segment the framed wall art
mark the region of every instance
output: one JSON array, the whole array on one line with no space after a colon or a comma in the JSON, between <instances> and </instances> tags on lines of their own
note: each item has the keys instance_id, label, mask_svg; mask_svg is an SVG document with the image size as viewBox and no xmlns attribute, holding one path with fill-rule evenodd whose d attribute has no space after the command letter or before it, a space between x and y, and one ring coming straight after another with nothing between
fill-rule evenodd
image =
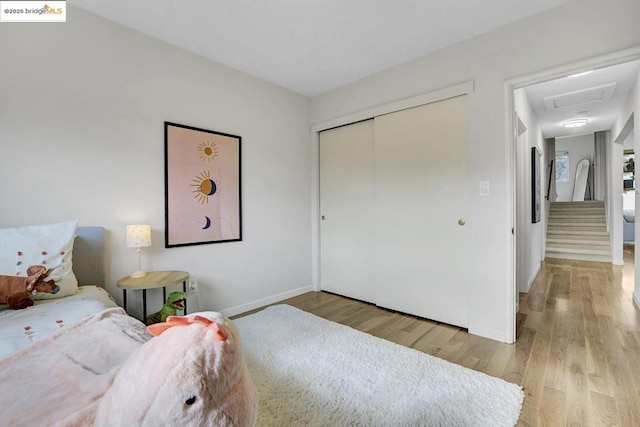
<instances>
[{"instance_id":1,"label":"framed wall art","mask_svg":"<svg viewBox=\"0 0 640 427\"><path fill-rule=\"evenodd\" d=\"M173 123L165 121L165 248L202 244L238 241L242 240L241 205L241 137L224 133Z\"/></svg>"}]
</instances>

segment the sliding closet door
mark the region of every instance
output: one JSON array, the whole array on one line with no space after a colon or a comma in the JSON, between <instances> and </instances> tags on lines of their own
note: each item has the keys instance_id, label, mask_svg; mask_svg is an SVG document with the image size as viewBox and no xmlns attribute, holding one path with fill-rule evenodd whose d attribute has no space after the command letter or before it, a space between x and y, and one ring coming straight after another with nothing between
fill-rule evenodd
<instances>
[{"instance_id":1,"label":"sliding closet door","mask_svg":"<svg viewBox=\"0 0 640 427\"><path fill-rule=\"evenodd\" d=\"M373 126L373 120L362 122L321 132L320 137L320 198L321 220L320 225L321 289L365 301L375 302L373 282L375 248L374 223L375 207Z\"/></svg>"},{"instance_id":2,"label":"sliding closet door","mask_svg":"<svg viewBox=\"0 0 640 427\"><path fill-rule=\"evenodd\" d=\"M467 227L463 226L468 210L467 151L466 96L454 98L382 116L375 118L376 221L377 249L375 267L375 285L378 305L404 312L464 327L468 327L468 304Z\"/></svg>"}]
</instances>

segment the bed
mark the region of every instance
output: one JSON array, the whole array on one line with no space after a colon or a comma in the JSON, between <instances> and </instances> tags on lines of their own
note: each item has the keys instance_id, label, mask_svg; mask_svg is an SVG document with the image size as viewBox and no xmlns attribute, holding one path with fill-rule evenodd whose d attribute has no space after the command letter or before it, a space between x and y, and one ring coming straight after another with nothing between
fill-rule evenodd
<instances>
[{"instance_id":1,"label":"bed","mask_svg":"<svg viewBox=\"0 0 640 427\"><path fill-rule=\"evenodd\" d=\"M22 426L45 425L51 426L180 425L252 425L256 417L257 397L240 351L237 328L218 313L208 312L170 318L147 329L146 325L129 315L114 302L101 285L105 283L104 240L105 230L101 227L78 227L75 221L30 227L0 228L0 275L28 284L26 274L35 264L46 266L46 280L54 279L57 293L33 292L34 306L22 309L0 308L0 403L3 426Z\"/></svg>"},{"instance_id":2,"label":"bed","mask_svg":"<svg viewBox=\"0 0 640 427\"><path fill-rule=\"evenodd\" d=\"M623 241L626 243L631 243L635 242L635 191L632 189L623 193Z\"/></svg>"},{"instance_id":3,"label":"bed","mask_svg":"<svg viewBox=\"0 0 640 427\"><path fill-rule=\"evenodd\" d=\"M623 239L625 243L631 243L635 242L635 210L628 209L623 211L623 220L624 218L623 227Z\"/></svg>"},{"instance_id":4,"label":"bed","mask_svg":"<svg viewBox=\"0 0 640 427\"><path fill-rule=\"evenodd\" d=\"M77 292L71 295L59 298L34 301L35 305L26 309L18 310L13 310L4 305L0 312L0 358L4 357L41 339L55 332L63 327L79 320L86 316L99 312L108 308L119 307L102 287L105 283L104 240L105 231L103 227L78 227L73 244L72 267L79 286Z\"/></svg>"}]
</instances>

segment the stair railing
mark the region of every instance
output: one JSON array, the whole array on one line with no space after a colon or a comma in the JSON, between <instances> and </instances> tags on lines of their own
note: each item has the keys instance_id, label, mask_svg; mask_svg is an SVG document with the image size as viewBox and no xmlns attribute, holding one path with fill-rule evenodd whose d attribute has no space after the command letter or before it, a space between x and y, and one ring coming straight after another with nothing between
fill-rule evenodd
<instances>
[{"instance_id":1,"label":"stair railing","mask_svg":"<svg viewBox=\"0 0 640 427\"><path fill-rule=\"evenodd\" d=\"M551 180L553 175L554 159L552 159L549 166L549 173L547 190L546 195L546 200L548 201L550 196L551 182Z\"/></svg>"}]
</instances>

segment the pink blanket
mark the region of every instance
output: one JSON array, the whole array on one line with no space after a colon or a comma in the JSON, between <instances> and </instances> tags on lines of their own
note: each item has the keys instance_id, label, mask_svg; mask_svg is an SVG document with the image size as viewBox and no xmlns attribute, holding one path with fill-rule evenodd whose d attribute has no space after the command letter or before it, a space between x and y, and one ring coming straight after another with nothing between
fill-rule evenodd
<instances>
[{"instance_id":1,"label":"pink blanket","mask_svg":"<svg viewBox=\"0 0 640 427\"><path fill-rule=\"evenodd\" d=\"M0 360L0 406L3 410L2 424L10 426L23 425L82 425L92 419L98 401L110 387L121 366L133 352L151 337L142 323L130 317L120 308L112 308L61 328L58 332Z\"/></svg>"}]
</instances>

